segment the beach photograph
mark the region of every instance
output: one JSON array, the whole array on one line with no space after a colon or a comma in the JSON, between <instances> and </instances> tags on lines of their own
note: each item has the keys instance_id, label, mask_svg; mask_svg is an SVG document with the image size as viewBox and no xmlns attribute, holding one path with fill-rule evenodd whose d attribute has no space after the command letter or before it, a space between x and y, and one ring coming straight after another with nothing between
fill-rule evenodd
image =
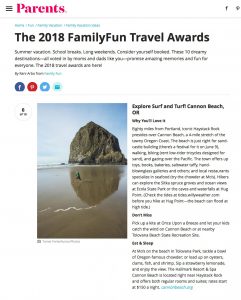
<instances>
[{"instance_id":1,"label":"beach photograph","mask_svg":"<svg viewBox=\"0 0 241 300\"><path fill-rule=\"evenodd\" d=\"M82 103L58 104L39 103L37 107L37 116L38 120L37 131L37 234L38 239L91 238L127 238L127 103Z\"/></svg>"}]
</instances>

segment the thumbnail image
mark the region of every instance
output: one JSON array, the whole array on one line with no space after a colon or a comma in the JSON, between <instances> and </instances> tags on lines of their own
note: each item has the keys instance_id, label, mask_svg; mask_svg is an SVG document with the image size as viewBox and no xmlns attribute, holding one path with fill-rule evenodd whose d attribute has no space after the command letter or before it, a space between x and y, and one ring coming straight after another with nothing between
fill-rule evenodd
<instances>
[{"instance_id":1,"label":"thumbnail image","mask_svg":"<svg viewBox=\"0 0 241 300\"><path fill-rule=\"evenodd\" d=\"M58 104L38 104L38 122L37 131L38 142L37 193L37 238L43 238L127 238L127 107L127 103L75 104Z\"/></svg>"}]
</instances>

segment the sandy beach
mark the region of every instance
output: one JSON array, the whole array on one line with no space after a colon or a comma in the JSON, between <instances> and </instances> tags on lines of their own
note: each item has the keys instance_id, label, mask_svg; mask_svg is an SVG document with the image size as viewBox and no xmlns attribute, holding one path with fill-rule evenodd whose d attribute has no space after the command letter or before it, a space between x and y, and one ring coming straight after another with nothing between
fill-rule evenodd
<instances>
[{"instance_id":1,"label":"sandy beach","mask_svg":"<svg viewBox=\"0 0 241 300\"><path fill-rule=\"evenodd\" d=\"M46 168L38 169L38 222L37 226L38 238L127 238L127 166L115 166L63 166L55 168ZM81 179L76 179L76 172L79 172Z\"/></svg>"}]
</instances>

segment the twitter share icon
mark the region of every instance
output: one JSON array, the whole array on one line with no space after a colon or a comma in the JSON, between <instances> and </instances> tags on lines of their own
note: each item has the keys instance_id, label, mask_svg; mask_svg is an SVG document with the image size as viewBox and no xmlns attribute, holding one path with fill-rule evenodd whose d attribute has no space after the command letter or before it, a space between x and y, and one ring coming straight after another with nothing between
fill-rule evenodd
<instances>
[{"instance_id":1,"label":"twitter share icon","mask_svg":"<svg viewBox=\"0 0 241 300\"><path fill-rule=\"evenodd\" d=\"M40 90L44 92L46 92L50 90L50 84L47 82L42 82L40 85Z\"/></svg>"}]
</instances>

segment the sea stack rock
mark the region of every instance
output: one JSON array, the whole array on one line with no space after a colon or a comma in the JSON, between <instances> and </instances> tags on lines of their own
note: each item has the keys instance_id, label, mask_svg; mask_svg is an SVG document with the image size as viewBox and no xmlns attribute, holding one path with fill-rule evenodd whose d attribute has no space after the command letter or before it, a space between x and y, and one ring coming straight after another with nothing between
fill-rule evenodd
<instances>
[{"instance_id":1,"label":"sea stack rock","mask_svg":"<svg viewBox=\"0 0 241 300\"><path fill-rule=\"evenodd\" d=\"M71 143L70 148L69 163L90 164L126 164L127 162L126 158L122 153L120 148L118 139L112 134L102 127L98 125L93 122L89 122L83 127L79 129Z\"/></svg>"}]
</instances>

